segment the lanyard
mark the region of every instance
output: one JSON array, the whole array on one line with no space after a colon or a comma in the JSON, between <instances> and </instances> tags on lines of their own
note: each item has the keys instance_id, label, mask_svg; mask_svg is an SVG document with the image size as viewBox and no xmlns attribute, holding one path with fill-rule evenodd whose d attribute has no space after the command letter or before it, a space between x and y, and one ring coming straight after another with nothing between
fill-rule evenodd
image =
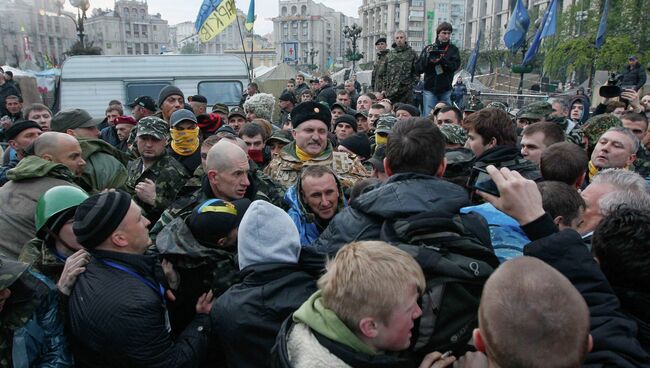
<instances>
[{"instance_id":1,"label":"lanyard","mask_svg":"<svg viewBox=\"0 0 650 368\"><path fill-rule=\"evenodd\" d=\"M163 303L166 307L166 301L164 295L165 290L162 284L158 284L158 287L151 281L145 278L131 269L125 266L118 264L114 262L98 258L98 260L107 266L123 271L127 273L136 278L155 291L159 294Z\"/></svg>"}]
</instances>

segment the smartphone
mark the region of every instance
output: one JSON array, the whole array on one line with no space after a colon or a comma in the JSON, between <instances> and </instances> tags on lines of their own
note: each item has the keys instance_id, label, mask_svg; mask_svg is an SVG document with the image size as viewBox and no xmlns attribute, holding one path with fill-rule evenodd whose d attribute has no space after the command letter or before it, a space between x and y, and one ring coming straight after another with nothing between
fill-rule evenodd
<instances>
[{"instance_id":1,"label":"smartphone","mask_svg":"<svg viewBox=\"0 0 650 368\"><path fill-rule=\"evenodd\" d=\"M493 181L490 176L484 168L474 167L471 172L470 177L468 181L468 187L487 193L491 194L498 197L500 194L496 185Z\"/></svg>"}]
</instances>

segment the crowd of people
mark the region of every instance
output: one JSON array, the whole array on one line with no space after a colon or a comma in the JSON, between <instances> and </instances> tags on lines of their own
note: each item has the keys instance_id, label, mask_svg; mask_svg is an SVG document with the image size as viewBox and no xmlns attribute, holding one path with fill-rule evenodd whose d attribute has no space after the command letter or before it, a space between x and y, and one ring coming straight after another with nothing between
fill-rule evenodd
<instances>
[{"instance_id":1,"label":"crowd of people","mask_svg":"<svg viewBox=\"0 0 650 368\"><path fill-rule=\"evenodd\" d=\"M308 82L302 73L289 80L278 98L249 83L239 106L211 105L203 95L186 96L177 86L164 87L157 96L142 96L128 102L129 116L120 100L109 101L103 119L94 118L82 107L55 113L42 103L23 106L19 91L0 73L3 102L0 138L5 143L0 178L0 367L582 367L650 367L650 275L650 97L631 87L593 107L586 95L560 96L514 109L496 100L483 106L458 104L466 93L450 86L461 57L450 42L451 24L440 24L435 42L418 53L409 48L405 32L397 31L391 51L380 38L371 91L363 91L353 75L338 88L327 75ZM423 73L423 106L413 105L413 87Z\"/></svg>"}]
</instances>

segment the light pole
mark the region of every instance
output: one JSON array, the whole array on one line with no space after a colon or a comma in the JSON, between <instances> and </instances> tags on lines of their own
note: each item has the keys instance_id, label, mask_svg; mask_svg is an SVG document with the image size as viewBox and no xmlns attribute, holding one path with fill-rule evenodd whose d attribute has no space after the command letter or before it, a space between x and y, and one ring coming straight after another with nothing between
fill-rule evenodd
<instances>
[{"instance_id":1,"label":"light pole","mask_svg":"<svg viewBox=\"0 0 650 368\"><path fill-rule=\"evenodd\" d=\"M351 40L352 48L347 50L346 54L346 58L353 63L352 70L354 72L356 68L356 62L364 57L363 53L357 53L357 39L359 38L362 31L362 27L358 27L355 23L350 27L346 25L343 30L344 37Z\"/></svg>"},{"instance_id":2,"label":"light pole","mask_svg":"<svg viewBox=\"0 0 650 368\"><path fill-rule=\"evenodd\" d=\"M318 56L319 51L312 48L311 47L308 53L308 54L310 57L311 62L309 67L311 70L315 70L317 68L315 64L314 63L314 59L317 54Z\"/></svg>"},{"instance_id":3,"label":"light pole","mask_svg":"<svg viewBox=\"0 0 650 368\"><path fill-rule=\"evenodd\" d=\"M87 19L86 13L90 6L89 0L70 0L70 4L77 9L77 19L70 15L65 13L61 12L64 2L63 0L57 1L59 11L58 15L63 15L68 17L72 20L75 25L76 30L78 35L81 47L85 49L85 44L84 40L85 36L84 31L84 20Z\"/></svg>"}]
</instances>

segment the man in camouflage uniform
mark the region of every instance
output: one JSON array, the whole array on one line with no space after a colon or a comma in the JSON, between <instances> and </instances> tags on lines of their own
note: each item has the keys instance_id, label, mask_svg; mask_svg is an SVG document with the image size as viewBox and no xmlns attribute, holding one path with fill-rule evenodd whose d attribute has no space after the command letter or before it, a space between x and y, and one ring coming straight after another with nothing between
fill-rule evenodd
<instances>
[{"instance_id":1,"label":"man in camouflage uniform","mask_svg":"<svg viewBox=\"0 0 650 368\"><path fill-rule=\"evenodd\" d=\"M380 37L375 43L375 47L377 51L376 59L373 68L371 76L371 85L372 91L380 92L385 90L386 66L386 61L389 50L387 50L387 41L385 37Z\"/></svg>"},{"instance_id":2,"label":"man in camouflage uniform","mask_svg":"<svg viewBox=\"0 0 650 368\"><path fill-rule=\"evenodd\" d=\"M459 185L465 187L471 172L472 167L476 157L470 149L464 147L467 140L467 135L464 129L460 126L456 124L441 124L439 127L445 139L446 147L445 152L445 156L447 160L447 165L443 176L449 181Z\"/></svg>"},{"instance_id":3,"label":"man in camouflage uniform","mask_svg":"<svg viewBox=\"0 0 650 368\"><path fill-rule=\"evenodd\" d=\"M350 158L347 154L340 152L335 152L327 137L331 124L331 113L328 107L313 101L297 104L292 113L293 133L295 140L283 148L278 157L274 158L264 171L272 180L286 189L295 184L303 167L307 165L328 165L336 174L344 188L351 188L356 182L369 176L369 174L357 158Z\"/></svg>"},{"instance_id":4,"label":"man in camouflage uniform","mask_svg":"<svg viewBox=\"0 0 650 368\"><path fill-rule=\"evenodd\" d=\"M518 129L523 129L527 125L541 121L549 121L560 125L564 132L566 141L577 145L584 148L584 134L581 128L573 121L564 117L555 115L551 104L546 102L535 102L526 106L519 111L516 116Z\"/></svg>"},{"instance_id":5,"label":"man in camouflage uniform","mask_svg":"<svg viewBox=\"0 0 650 368\"><path fill-rule=\"evenodd\" d=\"M397 31L394 36L395 42L393 48L386 58L386 75L384 87L384 96L389 99L394 103L403 102L401 103L413 104L412 97L414 87L419 81L419 75L416 64L419 58L419 54L407 44L406 35L405 31Z\"/></svg>"},{"instance_id":6,"label":"man in camouflage uniform","mask_svg":"<svg viewBox=\"0 0 650 368\"><path fill-rule=\"evenodd\" d=\"M213 198L198 204L187 219L176 218L158 234L155 247L161 256L172 264L179 278L172 277L173 280L178 280L178 285L174 285L175 295L178 301L170 311L173 331L180 332L193 320L195 312L195 299L211 289L216 299L231 286L240 280L237 259L237 229L241 220L251 201L246 198L229 202Z\"/></svg>"},{"instance_id":7,"label":"man in camouflage uniform","mask_svg":"<svg viewBox=\"0 0 650 368\"><path fill-rule=\"evenodd\" d=\"M386 145L388 140L388 137L392 131L393 127L397 121L397 118L392 114L381 114L377 120L371 147L373 152L377 146Z\"/></svg>"},{"instance_id":8,"label":"man in camouflage uniform","mask_svg":"<svg viewBox=\"0 0 650 368\"><path fill-rule=\"evenodd\" d=\"M642 114L631 112L626 112L621 118L623 126L627 128L636 136L640 143L642 142L648 130L648 120L646 116ZM650 174L650 154L644 145L640 144L636 154L637 158L634 162L634 170L646 179Z\"/></svg>"},{"instance_id":9,"label":"man in camouflage uniform","mask_svg":"<svg viewBox=\"0 0 650 368\"><path fill-rule=\"evenodd\" d=\"M141 156L128 164L128 178L126 184L126 190L132 195L135 202L142 208L145 215L152 223L158 220L163 211L171 204L180 189L190 177L185 168L167 153L166 147L169 136L169 127L165 121L156 117L151 116L140 119L136 142Z\"/></svg>"}]
</instances>

